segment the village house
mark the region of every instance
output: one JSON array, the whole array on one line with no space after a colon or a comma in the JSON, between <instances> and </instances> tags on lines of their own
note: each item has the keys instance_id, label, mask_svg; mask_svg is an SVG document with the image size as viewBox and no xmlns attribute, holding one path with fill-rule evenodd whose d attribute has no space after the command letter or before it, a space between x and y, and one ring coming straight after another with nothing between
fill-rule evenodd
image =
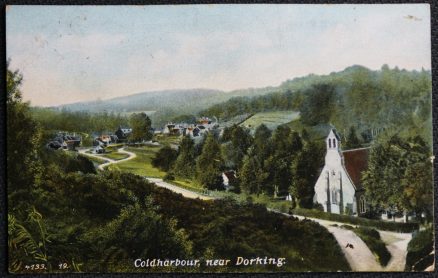
<instances>
[{"instance_id":1,"label":"village house","mask_svg":"<svg viewBox=\"0 0 438 278\"><path fill-rule=\"evenodd\" d=\"M325 158L325 164L315 185L315 193L313 201L323 206L325 212L340 214L360 215L367 212L367 205L364 194L364 189L361 182L361 174L367 168L369 148L364 148L342 151L340 138L334 129L332 129L326 139L326 146L327 150Z\"/></svg>"},{"instance_id":2,"label":"village house","mask_svg":"<svg viewBox=\"0 0 438 278\"><path fill-rule=\"evenodd\" d=\"M204 117L199 119L197 124L178 123L178 124L170 122L165 125L163 129L162 134L171 135L180 135L184 136L189 135L192 139L203 135L213 129L218 127L217 121L213 122L208 118Z\"/></svg>"},{"instance_id":3,"label":"village house","mask_svg":"<svg viewBox=\"0 0 438 278\"><path fill-rule=\"evenodd\" d=\"M115 135L116 135L119 141L126 141L128 137L132 132L132 128L119 126L119 128L115 131Z\"/></svg>"},{"instance_id":4,"label":"village house","mask_svg":"<svg viewBox=\"0 0 438 278\"><path fill-rule=\"evenodd\" d=\"M58 133L55 138L46 145L48 148L53 149L61 149L61 148L65 150L75 151L76 147L80 146L80 145L82 141L82 137L75 134L71 134L64 132L58 132Z\"/></svg>"},{"instance_id":5,"label":"village house","mask_svg":"<svg viewBox=\"0 0 438 278\"><path fill-rule=\"evenodd\" d=\"M162 132L163 134L170 135L180 135L184 133L186 128L187 128L187 124L176 124L169 122L171 123L166 124Z\"/></svg>"}]
</instances>

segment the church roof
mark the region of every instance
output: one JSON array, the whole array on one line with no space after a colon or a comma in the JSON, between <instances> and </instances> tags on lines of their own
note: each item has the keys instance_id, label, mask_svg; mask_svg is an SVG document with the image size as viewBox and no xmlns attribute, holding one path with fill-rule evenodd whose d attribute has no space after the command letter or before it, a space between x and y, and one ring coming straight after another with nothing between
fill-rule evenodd
<instances>
[{"instance_id":1,"label":"church roof","mask_svg":"<svg viewBox=\"0 0 438 278\"><path fill-rule=\"evenodd\" d=\"M363 171L367 168L368 164L368 160L369 148L361 148L359 149L355 149L351 150L343 151L344 163L346 169L352 181L357 189L362 188L361 177Z\"/></svg>"},{"instance_id":2,"label":"church roof","mask_svg":"<svg viewBox=\"0 0 438 278\"><path fill-rule=\"evenodd\" d=\"M338 141L341 141L340 137L337 133L336 129L332 128L331 131L334 135ZM330 137L330 134L329 135Z\"/></svg>"}]
</instances>

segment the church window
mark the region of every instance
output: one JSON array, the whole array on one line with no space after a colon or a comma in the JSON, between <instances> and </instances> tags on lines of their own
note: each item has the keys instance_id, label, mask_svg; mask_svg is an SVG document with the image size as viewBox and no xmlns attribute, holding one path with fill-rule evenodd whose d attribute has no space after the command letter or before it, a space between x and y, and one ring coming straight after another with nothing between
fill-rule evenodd
<instances>
[{"instance_id":1,"label":"church window","mask_svg":"<svg viewBox=\"0 0 438 278\"><path fill-rule=\"evenodd\" d=\"M334 188L331 193L332 204L338 204L339 200L337 192Z\"/></svg>"},{"instance_id":2,"label":"church window","mask_svg":"<svg viewBox=\"0 0 438 278\"><path fill-rule=\"evenodd\" d=\"M336 141L337 140L333 139L333 147L336 148Z\"/></svg>"},{"instance_id":3,"label":"church window","mask_svg":"<svg viewBox=\"0 0 438 278\"><path fill-rule=\"evenodd\" d=\"M365 213L366 211L366 205L364 196L361 196L360 199L359 207L360 213Z\"/></svg>"},{"instance_id":4,"label":"church window","mask_svg":"<svg viewBox=\"0 0 438 278\"><path fill-rule=\"evenodd\" d=\"M331 139L329 139L328 142L329 144L329 148L331 148Z\"/></svg>"}]
</instances>

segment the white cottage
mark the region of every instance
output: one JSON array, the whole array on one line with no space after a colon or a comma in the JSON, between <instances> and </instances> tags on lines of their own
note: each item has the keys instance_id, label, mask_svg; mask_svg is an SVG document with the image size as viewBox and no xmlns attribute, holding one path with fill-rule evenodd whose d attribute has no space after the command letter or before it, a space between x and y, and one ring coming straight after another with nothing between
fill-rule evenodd
<instances>
[{"instance_id":1,"label":"white cottage","mask_svg":"<svg viewBox=\"0 0 438 278\"><path fill-rule=\"evenodd\" d=\"M326 139L327 152L325 158L325 164L315 185L315 193L313 201L322 205L325 212L341 214L351 214L356 215L366 213L366 203L364 195L364 190L361 183L361 174L367 168L368 154L369 148L363 148L345 151L341 151L341 139L333 128Z\"/></svg>"}]
</instances>

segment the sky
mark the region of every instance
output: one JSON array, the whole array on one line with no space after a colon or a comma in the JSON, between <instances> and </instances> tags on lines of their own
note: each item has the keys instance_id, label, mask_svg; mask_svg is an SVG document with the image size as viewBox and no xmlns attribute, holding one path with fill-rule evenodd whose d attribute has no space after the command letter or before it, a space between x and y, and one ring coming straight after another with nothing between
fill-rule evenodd
<instances>
[{"instance_id":1,"label":"sky","mask_svg":"<svg viewBox=\"0 0 438 278\"><path fill-rule=\"evenodd\" d=\"M82 101L105 99L148 91L174 89L207 88L228 91L237 89L276 86L289 79L310 74L327 74L344 69L352 65L362 65L372 69L380 69L383 64L410 70L431 69L430 9L428 4L366 5L260 5L185 5L163 6L7 6L6 18L7 57L10 61L10 69L18 69L23 75L23 98L35 106L51 106Z\"/></svg>"}]
</instances>

